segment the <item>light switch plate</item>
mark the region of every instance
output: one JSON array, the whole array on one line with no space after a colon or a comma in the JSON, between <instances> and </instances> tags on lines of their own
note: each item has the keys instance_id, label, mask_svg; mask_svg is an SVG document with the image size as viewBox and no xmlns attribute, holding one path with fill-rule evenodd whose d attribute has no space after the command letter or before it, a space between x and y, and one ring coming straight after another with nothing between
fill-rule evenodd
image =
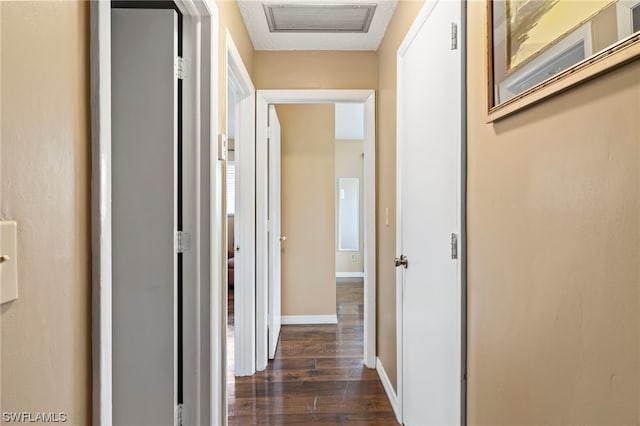
<instances>
[{"instance_id":1,"label":"light switch plate","mask_svg":"<svg viewBox=\"0 0 640 426\"><path fill-rule=\"evenodd\" d=\"M0 222L0 256L2 256L2 260L0 264L0 303L5 303L18 299L18 281L17 277L18 273L17 244L17 223L13 221Z\"/></svg>"}]
</instances>

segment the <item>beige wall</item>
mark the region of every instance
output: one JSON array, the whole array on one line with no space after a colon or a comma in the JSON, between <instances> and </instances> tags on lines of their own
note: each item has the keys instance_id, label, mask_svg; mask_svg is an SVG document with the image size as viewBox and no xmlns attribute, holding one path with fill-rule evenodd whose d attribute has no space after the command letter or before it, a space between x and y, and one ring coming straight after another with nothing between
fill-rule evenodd
<instances>
[{"instance_id":1,"label":"beige wall","mask_svg":"<svg viewBox=\"0 0 640 426\"><path fill-rule=\"evenodd\" d=\"M280 105L276 107L281 126L281 233L288 238L282 245L282 315L336 315L335 264L335 200L334 175L335 107L331 104L304 105Z\"/></svg>"},{"instance_id":2,"label":"beige wall","mask_svg":"<svg viewBox=\"0 0 640 426\"><path fill-rule=\"evenodd\" d=\"M485 75L485 37L485 8L482 2L469 2L468 31L468 125L468 194L469 380L468 397L469 425L640 425L640 78L639 61L494 124L485 124L486 88L482 82Z\"/></svg>"},{"instance_id":3,"label":"beige wall","mask_svg":"<svg viewBox=\"0 0 640 426\"><path fill-rule=\"evenodd\" d=\"M91 423L90 258L89 198L90 160L88 61L88 3L76 1L58 2L0 2L2 12L1 81L2 88L1 147L1 217L18 221L19 300L2 305L2 344L1 411L63 411L69 414L69 425L86 425Z\"/></svg>"},{"instance_id":4,"label":"beige wall","mask_svg":"<svg viewBox=\"0 0 640 426\"><path fill-rule=\"evenodd\" d=\"M360 250L356 251L337 251L337 232L336 235L336 272L364 272L363 250L364 244L364 201L363 190L364 186L363 163L364 141L360 140L335 139L335 172L334 185L337 192L338 178L342 177L351 178L360 178L359 226L359 244ZM352 255L356 255L356 261L352 260ZM338 203L336 203L336 218L337 216ZM335 196L337 201L338 194L336 191ZM336 230L338 225L338 220L336 219Z\"/></svg>"},{"instance_id":5,"label":"beige wall","mask_svg":"<svg viewBox=\"0 0 640 426\"><path fill-rule=\"evenodd\" d=\"M397 366L396 347L396 297L395 269L392 262L396 255L396 216L395 212L396 182L396 62L397 50L422 6L423 1L399 1L393 17L378 51L377 108L377 227L376 231L378 240L377 255L377 281L378 285L377 302L377 353L395 389L396 386ZM389 210L389 223L385 221L385 209Z\"/></svg>"},{"instance_id":6,"label":"beige wall","mask_svg":"<svg viewBox=\"0 0 640 426\"><path fill-rule=\"evenodd\" d=\"M254 56L253 75L254 86L258 89L374 89L377 85L377 73L376 52L355 51L256 51Z\"/></svg>"}]
</instances>

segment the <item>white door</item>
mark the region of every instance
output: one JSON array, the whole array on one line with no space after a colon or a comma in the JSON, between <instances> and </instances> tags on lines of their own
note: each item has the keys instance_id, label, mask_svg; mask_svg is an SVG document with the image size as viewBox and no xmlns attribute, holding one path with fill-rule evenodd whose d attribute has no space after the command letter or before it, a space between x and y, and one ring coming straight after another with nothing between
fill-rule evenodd
<instances>
[{"instance_id":1,"label":"white door","mask_svg":"<svg viewBox=\"0 0 640 426\"><path fill-rule=\"evenodd\" d=\"M177 228L177 83L174 65L177 52L177 14L170 10L113 9L112 14L112 123L113 283L113 424L118 425L174 425L177 396L177 256L174 242Z\"/></svg>"},{"instance_id":2,"label":"white door","mask_svg":"<svg viewBox=\"0 0 640 426\"><path fill-rule=\"evenodd\" d=\"M451 238L460 233L461 113L461 49L452 45L452 35L461 24L461 5L459 1L439 1L425 6L399 50L398 75L398 153L397 160L398 196L398 255L405 255L409 265L398 267L398 296L401 315L399 342L401 351L401 388L400 392L402 416L405 425L459 425L461 421L461 280L459 260L452 258Z\"/></svg>"},{"instance_id":3,"label":"white door","mask_svg":"<svg viewBox=\"0 0 640 426\"><path fill-rule=\"evenodd\" d=\"M268 266L269 270L268 301L268 331L269 359L274 359L281 327L281 242L287 238L281 235L281 155L280 144L281 130L275 107L270 104L268 116L269 129L268 146L268 205L269 223L268 244L269 255Z\"/></svg>"}]
</instances>

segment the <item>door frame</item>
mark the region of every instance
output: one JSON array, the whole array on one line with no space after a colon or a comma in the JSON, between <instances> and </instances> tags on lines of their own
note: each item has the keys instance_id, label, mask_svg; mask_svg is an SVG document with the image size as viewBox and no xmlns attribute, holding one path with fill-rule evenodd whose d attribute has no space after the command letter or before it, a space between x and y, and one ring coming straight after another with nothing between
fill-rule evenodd
<instances>
[{"instance_id":1,"label":"door frame","mask_svg":"<svg viewBox=\"0 0 640 426\"><path fill-rule=\"evenodd\" d=\"M234 319L235 375L244 376L255 374L255 361L256 334L255 307L256 294L255 287L256 272L255 263L256 232L255 187L255 88L231 35L227 29L225 40L226 68L225 85L228 89L230 81L239 91L237 101L237 112L236 121L238 125L235 140L236 181L239 186L236 191L236 198L240 213L236 212L234 218L234 226L241 231L234 236L237 246L241 249L236 254L235 269L236 279L234 285Z\"/></svg>"},{"instance_id":2,"label":"door frame","mask_svg":"<svg viewBox=\"0 0 640 426\"><path fill-rule=\"evenodd\" d=\"M466 2L459 0L461 4L461 14L458 25L459 31L457 35L458 47L461 51L461 120L458 198L459 198L458 223L460 234L458 241L458 273L461 296L460 304L461 310L461 341L460 366L461 370L460 417L461 425L466 425L467 379L467 229L466 225L467 187L467 127L466 38L466 17L467 11ZM393 404L398 423L403 424L403 304L402 271L397 267L396 276L396 317L397 349L397 404ZM402 92L403 82L402 75L403 59L409 48L437 4L440 0L425 2L397 51L397 117L402 116ZM401 158L403 135L401 127L396 126L396 253L400 256L402 248L402 222L401 173L402 167Z\"/></svg>"},{"instance_id":3,"label":"door frame","mask_svg":"<svg viewBox=\"0 0 640 426\"><path fill-rule=\"evenodd\" d=\"M359 103L365 103L364 180L364 307L364 363L369 368L375 368L376 364L376 207L376 179L375 90L315 90L295 89L293 90L257 90L256 98L256 181L260 183L256 188L256 271L257 275L256 290L256 366L258 370L265 370L268 360L268 341L267 336L268 314L268 242L267 205L268 189L267 185L268 167L267 159L268 113L268 104Z\"/></svg>"},{"instance_id":4,"label":"door frame","mask_svg":"<svg viewBox=\"0 0 640 426\"><path fill-rule=\"evenodd\" d=\"M183 56L191 58L185 65L183 105L184 111L184 219L185 228L192 236L190 249L185 257L185 282L196 282L196 286L185 286L183 304L189 307L184 318L184 381L185 403L183 407L183 418L186 424L221 423L226 416L225 406L220 405L224 391L219 375L224 348L221 317L214 314L221 297L214 289L222 288L222 249L214 241L220 241L222 221L221 205L215 201L221 195L219 165L216 147L211 144L218 132L218 32L219 11L214 0L173 0L183 16ZM112 208L111 101L111 1L99 0L90 3L90 79L92 180L91 185L92 263L92 425L109 425L113 423L112 378Z\"/></svg>"}]
</instances>

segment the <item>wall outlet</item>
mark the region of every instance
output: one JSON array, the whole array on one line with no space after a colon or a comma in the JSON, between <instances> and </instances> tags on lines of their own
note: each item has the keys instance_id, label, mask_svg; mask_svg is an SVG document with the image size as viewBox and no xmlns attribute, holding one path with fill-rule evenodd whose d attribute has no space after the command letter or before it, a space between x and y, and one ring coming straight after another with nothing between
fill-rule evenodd
<instances>
[{"instance_id":1,"label":"wall outlet","mask_svg":"<svg viewBox=\"0 0 640 426\"><path fill-rule=\"evenodd\" d=\"M351 256L351 260L352 262L356 262L357 260L357 254L352 254Z\"/></svg>"}]
</instances>

